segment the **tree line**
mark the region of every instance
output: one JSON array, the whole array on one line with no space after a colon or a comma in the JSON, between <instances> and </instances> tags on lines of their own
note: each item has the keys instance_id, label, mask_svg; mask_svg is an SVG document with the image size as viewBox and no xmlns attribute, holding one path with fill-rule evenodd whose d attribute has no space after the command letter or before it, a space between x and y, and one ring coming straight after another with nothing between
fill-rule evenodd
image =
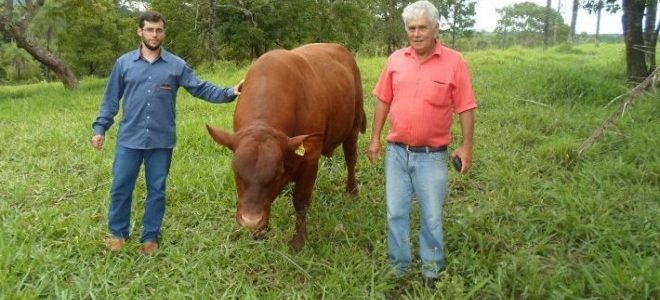
<instances>
[{"instance_id":1,"label":"tree line","mask_svg":"<svg viewBox=\"0 0 660 300\"><path fill-rule=\"evenodd\" d=\"M3 0L0 4L0 83L60 79L67 88L76 88L80 76L107 76L114 61L119 55L138 46L139 41L136 34L137 18L142 11L149 9L161 12L167 19L167 36L164 46L194 65L205 63L213 65L217 61L248 62L266 52L278 48L290 48L310 42L339 42L359 55L386 55L407 44L401 17L402 10L411 1L393 0L188 0L182 1L160 0ZM655 43L658 33L655 16L658 0L572 0L574 9L572 27L567 26L560 13L552 9L552 1L548 0L546 8L530 2L523 2L497 9L498 25L493 33L474 31L476 0L430 0L440 9L442 21L441 41L462 51L516 45L530 47L575 41L581 37L575 34L576 5L592 13L624 11L623 29L626 45L629 79L643 78L655 68Z\"/></svg>"}]
</instances>

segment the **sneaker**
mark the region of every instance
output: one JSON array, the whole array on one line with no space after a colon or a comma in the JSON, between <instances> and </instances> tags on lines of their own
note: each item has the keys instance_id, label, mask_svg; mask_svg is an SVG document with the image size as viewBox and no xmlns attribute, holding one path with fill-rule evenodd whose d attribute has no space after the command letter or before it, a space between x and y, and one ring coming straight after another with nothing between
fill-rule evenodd
<instances>
[{"instance_id":1,"label":"sneaker","mask_svg":"<svg viewBox=\"0 0 660 300\"><path fill-rule=\"evenodd\" d=\"M158 250L159 246L158 242L156 241L150 240L143 243L143 250L145 254L149 255L153 255Z\"/></svg>"},{"instance_id":2,"label":"sneaker","mask_svg":"<svg viewBox=\"0 0 660 300\"><path fill-rule=\"evenodd\" d=\"M124 241L124 239L120 237L112 236L107 241L107 245L111 252L119 252L121 249L123 245Z\"/></svg>"}]
</instances>

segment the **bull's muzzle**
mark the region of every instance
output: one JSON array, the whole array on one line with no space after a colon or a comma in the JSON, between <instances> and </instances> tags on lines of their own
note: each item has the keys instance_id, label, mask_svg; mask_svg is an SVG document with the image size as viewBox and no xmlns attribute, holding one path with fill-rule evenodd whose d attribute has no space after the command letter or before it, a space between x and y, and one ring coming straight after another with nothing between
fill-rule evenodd
<instances>
[{"instance_id":1,"label":"bull's muzzle","mask_svg":"<svg viewBox=\"0 0 660 300\"><path fill-rule=\"evenodd\" d=\"M263 225L263 218L264 220L263 214L242 214L238 216L237 221L242 227L245 227L251 229L259 229L264 226Z\"/></svg>"}]
</instances>

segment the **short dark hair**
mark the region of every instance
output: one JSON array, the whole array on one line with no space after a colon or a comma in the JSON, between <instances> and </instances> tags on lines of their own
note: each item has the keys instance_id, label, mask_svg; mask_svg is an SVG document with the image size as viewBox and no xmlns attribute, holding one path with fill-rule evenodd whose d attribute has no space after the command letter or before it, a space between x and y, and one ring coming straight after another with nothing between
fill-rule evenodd
<instances>
[{"instance_id":1,"label":"short dark hair","mask_svg":"<svg viewBox=\"0 0 660 300\"><path fill-rule=\"evenodd\" d=\"M164 27L166 26L166 22L164 17L159 13L154 11L147 11L140 16L139 21L139 27L143 29L145 21L152 22L157 22L162 21Z\"/></svg>"}]
</instances>

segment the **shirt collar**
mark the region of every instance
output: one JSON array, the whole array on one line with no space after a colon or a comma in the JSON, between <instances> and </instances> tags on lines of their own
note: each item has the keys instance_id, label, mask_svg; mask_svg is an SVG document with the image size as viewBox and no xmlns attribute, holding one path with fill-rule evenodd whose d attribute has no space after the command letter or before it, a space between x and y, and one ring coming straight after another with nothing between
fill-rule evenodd
<instances>
[{"instance_id":1,"label":"shirt collar","mask_svg":"<svg viewBox=\"0 0 660 300\"><path fill-rule=\"evenodd\" d=\"M436 56L440 57L442 53L443 49L443 48L442 44L438 41L436 39L435 44L435 46L432 54L430 55L432 56ZM410 45L409 47L405 48L404 53L406 56L410 56L415 55L414 51Z\"/></svg>"},{"instance_id":2,"label":"shirt collar","mask_svg":"<svg viewBox=\"0 0 660 300\"><path fill-rule=\"evenodd\" d=\"M172 54L167 51L166 49L161 46L160 59L161 59L165 62L168 62ZM141 57L141 51L142 44L140 44L137 49L138 50L135 50L133 57L133 61L136 61L140 59Z\"/></svg>"}]
</instances>

